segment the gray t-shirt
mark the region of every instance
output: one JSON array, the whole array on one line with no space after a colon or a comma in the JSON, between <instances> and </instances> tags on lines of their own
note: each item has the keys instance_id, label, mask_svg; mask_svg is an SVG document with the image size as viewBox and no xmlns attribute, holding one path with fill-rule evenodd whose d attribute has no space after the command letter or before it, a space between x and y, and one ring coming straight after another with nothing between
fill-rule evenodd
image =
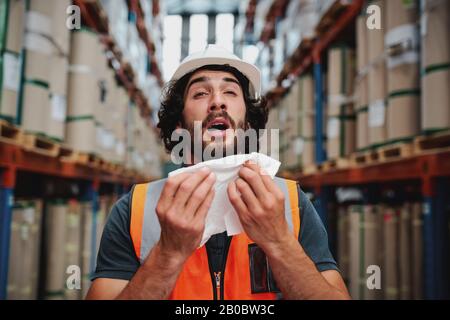
<instances>
[{"instance_id":1,"label":"gray t-shirt","mask_svg":"<svg viewBox=\"0 0 450 320\"><path fill-rule=\"evenodd\" d=\"M112 209L105 226L103 232L97 259L96 269L91 278L93 280L97 278L108 278L130 280L141 265L135 253L130 234L130 203L131 193L128 193L118 200ZM299 241L303 248L307 254L315 264L319 272L330 270L335 270L339 271L336 263L329 250L327 233L320 218L312 204L305 194L298 188L300 195L300 230ZM221 265L221 260L223 256L227 236L226 232L211 237L206 244L208 251L214 257L215 263L212 265Z\"/></svg>"}]
</instances>

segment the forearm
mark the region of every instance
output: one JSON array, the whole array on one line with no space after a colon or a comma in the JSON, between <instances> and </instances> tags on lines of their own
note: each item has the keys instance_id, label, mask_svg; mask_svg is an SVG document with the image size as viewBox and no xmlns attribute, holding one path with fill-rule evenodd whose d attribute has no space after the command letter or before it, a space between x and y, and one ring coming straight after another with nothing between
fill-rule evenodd
<instances>
[{"instance_id":1,"label":"forearm","mask_svg":"<svg viewBox=\"0 0 450 320\"><path fill-rule=\"evenodd\" d=\"M339 290L328 282L317 269L314 263L307 255L296 239L292 237L285 245L273 246L264 250L267 256L276 281L278 286L282 292L285 299L305 300L306 299L318 300L327 299L336 300L349 298L348 294Z\"/></svg>"},{"instance_id":2,"label":"forearm","mask_svg":"<svg viewBox=\"0 0 450 320\"><path fill-rule=\"evenodd\" d=\"M138 270L135 275L116 299L123 300L129 299L136 300L160 300L167 299L172 291L179 275L183 267L184 260L176 257L172 257L167 255L161 251L160 247L157 244L152 250L146 260Z\"/></svg>"}]
</instances>

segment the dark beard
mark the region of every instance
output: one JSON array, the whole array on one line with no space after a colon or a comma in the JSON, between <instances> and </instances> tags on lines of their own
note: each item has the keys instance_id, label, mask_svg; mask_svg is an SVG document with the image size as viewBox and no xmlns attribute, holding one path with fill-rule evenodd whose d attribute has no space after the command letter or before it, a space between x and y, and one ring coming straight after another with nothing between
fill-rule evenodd
<instances>
[{"instance_id":1,"label":"dark beard","mask_svg":"<svg viewBox=\"0 0 450 320\"><path fill-rule=\"evenodd\" d=\"M235 155L242 152L242 148L239 148L238 141L238 137L235 135L234 137L233 146L226 146L225 141L222 141L223 144L222 149L222 154L215 155L216 147L211 152L211 158L205 159L204 151L209 144L214 143L214 136L210 142L203 141L203 133L206 128L206 125L215 119L220 117L226 119L230 124L232 129L236 132L236 130L240 129L244 131L248 129L248 125L245 125L245 121L240 121L236 123L228 114L225 110L220 112L213 112L209 114L202 122L202 128L201 137L195 137L194 133L194 124L192 123L187 124L183 122L182 127L190 132L191 140L191 151L195 150L194 146L196 139L202 139L202 159L199 161L202 161L214 159L221 158L227 155L227 150L232 150L232 154ZM245 140L244 153L250 153L256 150L250 150L249 141Z\"/></svg>"}]
</instances>

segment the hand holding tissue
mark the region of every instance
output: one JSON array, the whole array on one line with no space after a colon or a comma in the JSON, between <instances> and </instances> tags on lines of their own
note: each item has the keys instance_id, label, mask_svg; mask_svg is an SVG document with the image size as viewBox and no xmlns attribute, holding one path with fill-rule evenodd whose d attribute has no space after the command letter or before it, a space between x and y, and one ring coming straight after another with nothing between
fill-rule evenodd
<instances>
[{"instance_id":1,"label":"hand holding tissue","mask_svg":"<svg viewBox=\"0 0 450 320\"><path fill-rule=\"evenodd\" d=\"M214 187L216 193L206 217L205 228L200 245L200 247L204 245L212 235L226 231L229 236L238 234L244 231L237 214L229 200L227 193L227 188L229 183L237 179L239 170L246 161L253 161L273 179L280 166L280 162L266 155L259 153L253 153L249 154L242 154L230 156L219 159L202 162L192 166L179 169L170 173L169 177L182 173L194 173L207 166L216 176L216 181Z\"/></svg>"}]
</instances>

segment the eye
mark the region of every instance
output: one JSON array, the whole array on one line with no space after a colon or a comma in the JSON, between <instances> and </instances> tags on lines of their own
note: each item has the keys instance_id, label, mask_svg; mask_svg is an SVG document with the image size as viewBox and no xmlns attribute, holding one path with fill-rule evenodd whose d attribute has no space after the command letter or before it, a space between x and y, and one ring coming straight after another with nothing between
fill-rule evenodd
<instances>
[{"instance_id":1,"label":"eye","mask_svg":"<svg viewBox=\"0 0 450 320\"><path fill-rule=\"evenodd\" d=\"M194 93L193 97L196 98L202 97L203 96L207 94L206 92L202 91L203 92L198 92Z\"/></svg>"},{"instance_id":2,"label":"eye","mask_svg":"<svg viewBox=\"0 0 450 320\"><path fill-rule=\"evenodd\" d=\"M226 94L230 94L234 96L238 95L236 93L236 92L229 90L224 93Z\"/></svg>"}]
</instances>

